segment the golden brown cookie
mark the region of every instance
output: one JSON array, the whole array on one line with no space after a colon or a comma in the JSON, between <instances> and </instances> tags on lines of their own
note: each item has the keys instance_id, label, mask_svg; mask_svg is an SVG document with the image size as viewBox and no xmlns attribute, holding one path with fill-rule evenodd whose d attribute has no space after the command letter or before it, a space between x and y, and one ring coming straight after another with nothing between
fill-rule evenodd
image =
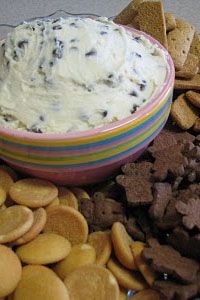
<instances>
[{"instance_id":1,"label":"golden brown cookie","mask_svg":"<svg viewBox=\"0 0 200 300\"><path fill-rule=\"evenodd\" d=\"M3 245L0 245L0 297L4 297L12 293L16 287L21 277L21 273L22 269L20 261L15 253L9 248Z\"/></svg>"},{"instance_id":2,"label":"golden brown cookie","mask_svg":"<svg viewBox=\"0 0 200 300\"><path fill-rule=\"evenodd\" d=\"M126 25L132 22L132 21L136 16L138 12L138 9L139 5L145 0L133 0L114 18L114 22L119 24Z\"/></svg>"},{"instance_id":3,"label":"golden brown cookie","mask_svg":"<svg viewBox=\"0 0 200 300\"><path fill-rule=\"evenodd\" d=\"M195 55L199 58L199 69L200 67L200 37L197 32L195 32L194 36L190 49L190 53L191 53Z\"/></svg>"},{"instance_id":4,"label":"golden brown cookie","mask_svg":"<svg viewBox=\"0 0 200 300\"><path fill-rule=\"evenodd\" d=\"M22 277L14 293L14 300L69 300L68 292L64 284L54 272L50 269L46 267L37 265L37 266L28 265L23 268L22 273Z\"/></svg>"},{"instance_id":5,"label":"golden brown cookie","mask_svg":"<svg viewBox=\"0 0 200 300\"><path fill-rule=\"evenodd\" d=\"M78 210L78 202L76 197L73 192L68 189L64 187L58 187L58 197L61 205L64 205L69 206L77 210Z\"/></svg>"},{"instance_id":6,"label":"golden brown cookie","mask_svg":"<svg viewBox=\"0 0 200 300\"><path fill-rule=\"evenodd\" d=\"M56 197L52 202L45 207L45 208L47 211L49 207L56 206L60 205L60 201L58 197Z\"/></svg>"},{"instance_id":7,"label":"golden brown cookie","mask_svg":"<svg viewBox=\"0 0 200 300\"><path fill-rule=\"evenodd\" d=\"M141 242L134 242L131 247L135 260L137 266L139 270L149 285L152 286L156 278L156 275L152 268L146 263L142 257L142 252L145 247L145 244Z\"/></svg>"},{"instance_id":8,"label":"golden brown cookie","mask_svg":"<svg viewBox=\"0 0 200 300\"><path fill-rule=\"evenodd\" d=\"M195 109L189 102L186 98L185 95L186 94L182 94L172 103L171 114L174 120L178 125L180 127L185 130L186 130L192 127L197 119L198 118L198 114Z\"/></svg>"},{"instance_id":9,"label":"golden brown cookie","mask_svg":"<svg viewBox=\"0 0 200 300\"><path fill-rule=\"evenodd\" d=\"M63 205L59 205L59 206L52 207L48 209L47 214L47 221L44 228L44 232L53 232L61 235L68 239L71 243L73 245L77 244L84 243L87 241L88 233L88 226L87 222L81 213L74 209Z\"/></svg>"},{"instance_id":10,"label":"golden brown cookie","mask_svg":"<svg viewBox=\"0 0 200 300\"><path fill-rule=\"evenodd\" d=\"M2 168L0 168L0 186L4 189L7 194L14 182L12 178L9 174L8 171Z\"/></svg>"},{"instance_id":11,"label":"golden brown cookie","mask_svg":"<svg viewBox=\"0 0 200 300\"><path fill-rule=\"evenodd\" d=\"M11 242L17 239L26 233L31 227L33 223L34 218L33 216L33 212L28 208L24 206L19 205L15 205L0 211L0 243L6 243Z\"/></svg>"},{"instance_id":12,"label":"golden brown cookie","mask_svg":"<svg viewBox=\"0 0 200 300\"><path fill-rule=\"evenodd\" d=\"M200 90L200 74L196 74L193 78L189 80L190 79L175 79L174 87L175 89L179 89L192 90L190 89Z\"/></svg>"},{"instance_id":13,"label":"golden brown cookie","mask_svg":"<svg viewBox=\"0 0 200 300\"><path fill-rule=\"evenodd\" d=\"M175 16L171 13L165 13L166 29L167 33L168 32L176 28L176 21Z\"/></svg>"},{"instance_id":14,"label":"golden brown cookie","mask_svg":"<svg viewBox=\"0 0 200 300\"><path fill-rule=\"evenodd\" d=\"M86 199L90 199L90 196L89 195L84 189L76 187L71 187L70 189L76 197L78 199L84 199L82 198Z\"/></svg>"},{"instance_id":15,"label":"golden brown cookie","mask_svg":"<svg viewBox=\"0 0 200 300\"><path fill-rule=\"evenodd\" d=\"M5 164L1 165L0 164L0 169L5 170L10 176L14 182L17 181L18 177L17 173L10 167L7 165L3 165Z\"/></svg>"},{"instance_id":16,"label":"golden brown cookie","mask_svg":"<svg viewBox=\"0 0 200 300\"><path fill-rule=\"evenodd\" d=\"M6 192L0 185L0 206L2 206L6 200Z\"/></svg>"},{"instance_id":17,"label":"golden brown cookie","mask_svg":"<svg viewBox=\"0 0 200 300\"><path fill-rule=\"evenodd\" d=\"M194 91L190 91L186 92L186 97L195 107L200 108L200 93L198 93Z\"/></svg>"},{"instance_id":18,"label":"golden brown cookie","mask_svg":"<svg viewBox=\"0 0 200 300\"><path fill-rule=\"evenodd\" d=\"M87 265L82 267L81 267L71 273L65 278L64 282L68 290L69 294L70 300L81 300L85 299L90 300L98 299L109 300L119 300L119 288L116 280L112 274L105 268L101 266L95 265Z\"/></svg>"},{"instance_id":19,"label":"golden brown cookie","mask_svg":"<svg viewBox=\"0 0 200 300\"><path fill-rule=\"evenodd\" d=\"M112 245L111 236L109 232L103 231L98 231L90 234L88 238L88 243L93 246L96 252L96 264L101 265L105 265L109 259L111 254L112 249Z\"/></svg>"},{"instance_id":20,"label":"golden brown cookie","mask_svg":"<svg viewBox=\"0 0 200 300\"><path fill-rule=\"evenodd\" d=\"M7 208L4 204L0 206L0 210L3 210Z\"/></svg>"},{"instance_id":21,"label":"golden brown cookie","mask_svg":"<svg viewBox=\"0 0 200 300\"><path fill-rule=\"evenodd\" d=\"M71 246L68 240L61 236L54 233L42 233L44 234L39 234L35 239L28 243L17 248L16 253L21 260L23 262L27 264L38 264L42 265L43 264L49 264L57 262L65 258L69 253L71 249Z\"/></svg>"},{"instance_id":22,"label":"golden brown cookie","mask_svg":"<svg viewBox=\"0 0 200 300\"><path fill-rule=\"evenodd\" d=\"M139 291L144 289L147 288L147 285L140 273L131 271L128 270L121 265L115 260L114 259L110 259L108 262L107 266L109 270L110 270L117 280L120 286L127 289L132 289L136 291Z\"/></svg>"},{"instance_id":23,"label":"golden brown cookie","mask_svg":"<svg viewBox=\"0 0 200 300\"><path fill-rule=\"evenodd\" d=\"M119 300L127 300L127 296L128 290L124 289L120 287L120 291Z\"/></svg>"},{"instance_id":24,"label":"golden brown cookie","mask_svg":"<svg viewBox=\"0 0 200 300\"><path fill-rule=\"evenodd\" d=\"M123 266L124 266L129 269L137 269L132 252L131 251L131 246L133 242L132 238L129 236L123 224L119 222L115 222L112 227L111 234L111 236L115 253L116 256Z\"/></svg>"},{"instance_id":25,"label":"golden brown cookie","mask_svg":"<svg viewBox=\"0 0 200 300\"><path fill-rule=\"evenodd\" d=\"M160 42L163 46L167 48L168 47L167 40L166 29L166 25L164 11L163 5L161 1L145 1L139 5L138 9L137 22L138 20L140 30L145 32L153 37Z\"/></svg>"},{"instance_id":26,"label":"golden brown cookie","mask_svg":"<svg viewBox=\"0 0 200 300\"><path fill-rule=\"evenodd\" d=\"M29 207L35 208L45 206L49 204L51 202L56 198L58 194L58 190L56 186L52 183L48 181L40 179L32 178L25 178L27 179L22 179L18 181L13 184L9 191L10 196L12 200L19 204L25 205Z\"/></svg>"},{"instance_id":27,"label":"golden brown cookie","mask_svg":"<svg viewBox=\"0 0 200 300\"><path fill-rule=\"evenodd\" d=\"M59 262L55 265L54 270L59 277L63 280L64 280L67 275L75 270L80 267L89 264L94 264L96 259L96 255L95 250L91 245L87 244L80 244L78 245L74 245L66 258Z\"/></svg>"},{"instance_id":28,"label":"golden brown cookie","mask_svg":"<svg viewBox=\"0 0 200 300\"><path fill-rule=\"evenodd\" d=\"M156 291L151 289L148 289L141 291L135 294L135 295L130 298L130 300L161 300L159 293Z\"/></svg>"},{"instance_id":29,"label":"golden brown cookie","mask_svg":"<svg viewBox=\"0 0 200 300\"><path fill-rule=\"evenodd\" d=\"M198 118L195 122L194 127L193 125L193 129L194 131L199 133L200 131L200 118Z\"/></svg>"},{"instance_id":30,"label":"golden brown cookie","mask_svg":"<svg viewBox=\"0 0 200 300\"><path fill-rule=\"evenodd\" d=\"M46 217L46 212L44 208L38 208L40 209L36 209L33 213L34 219L33 223L31 227L25 234L15 241L12 243L15 245L21 245L26 243L32 240L37 236L39 235L39 234L43 229L45 225L47 216Z\"/></svg>"},{"instance_id":31,"label":"golden brown cookie","mask_svg":"<svg viewBox=\"0 0 200 300\"><path fill-rule=\"evenodd\" d=\"M193 77L198 73L199 69L199 60L197 56L190 53L188 53L188 55L184 65L183 66L181 70L177 71L176 72L176 77L188 79L194 78Z\"/></svg>"},{"instance_id":32,"label":"golden brown cookie","mask_svg":"<svg viewBox=\"0 0 200 300\"><path fill-rule=\"evenodd\" d=\"M181 19L176 19L176 28L168 33L168 50L170 53L174 62L175 68L177 71L182 69L182 68L185 63L194 35L195 29L192 25Z\"/></svg>"}]
</instances>

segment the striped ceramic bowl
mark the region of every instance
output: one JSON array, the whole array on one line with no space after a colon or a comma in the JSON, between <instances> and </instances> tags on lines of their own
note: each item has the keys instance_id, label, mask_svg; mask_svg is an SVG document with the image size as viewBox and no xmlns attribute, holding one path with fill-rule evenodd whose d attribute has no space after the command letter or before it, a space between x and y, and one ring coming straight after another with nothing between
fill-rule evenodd
<instances>
[{"instance_id":1,"label":"striped ceramic bowl","mask_svg":"<svg viewBox=\"0 0 200 300\"><path fill-rule=\"evenodd\" d=\"M94 183L104 180L115 173L121 165L127 162L135 160L145 149L160 131L164 125L169 115L173 91L174 75L174 67L170 55L166 52L168 67L165 83L160 89L155 97L145 106L131 116L120 121L99 128L81 132L65 134L40 134L20 131L12 129L7 129L0 127L0 157L13 167L25 173L35 176L47 179L60 184L79 185ZM156 44L165 51L166 51L157 41L145 34L140 32L154 44Z\"/></svg>"}]
</instances>

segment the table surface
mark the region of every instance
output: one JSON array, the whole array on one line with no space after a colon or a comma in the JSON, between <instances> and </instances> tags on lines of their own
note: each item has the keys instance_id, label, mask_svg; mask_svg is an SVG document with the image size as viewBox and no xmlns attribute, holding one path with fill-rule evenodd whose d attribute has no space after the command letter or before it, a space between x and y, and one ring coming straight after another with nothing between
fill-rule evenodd
<instances>
[{"instance_id":1,"label":"table surface","mask_svg":"<svg viewBox=\"0 0 200 300\"><path fill-rule=\"evenodd\" d=\"M62 9L69 12L74 13L95 13L99 15L106 16L110 17L116 15L124 7L130 2L127 0L111 0L113 1L105 0L60 0L0 0L1 7L0 10L0 23L12 24L14 25L19 23L32 17L42 16L49 15L57 10ZM176 16L184 18L196 26L198 32L200 32L200 18L199 14L200 8L200 0L163 0L166 11L174 12ZM0 26L0 36L5 37L6 33L12 30L8 27Z\"/></svg>"}]
</instances>

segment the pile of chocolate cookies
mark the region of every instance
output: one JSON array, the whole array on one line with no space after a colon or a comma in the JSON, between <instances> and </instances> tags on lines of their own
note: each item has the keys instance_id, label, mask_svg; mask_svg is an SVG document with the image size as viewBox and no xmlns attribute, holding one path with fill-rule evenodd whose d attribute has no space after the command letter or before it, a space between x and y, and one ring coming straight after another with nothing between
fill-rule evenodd
<instances>
[{"instance_id":1,"label":"pile of chocolate cookies","mask_svg":"<svg viewBox=\"0 0 200 300\"><path fill-rule=\"evenodd\" d=\"M122 222L134 240L139 240L148 244L141 254L157 274L157 278L152 287L160 292L164 299L190 299L198 295L200 291L200 271L199 267L200 251L200 136L195 136L187 132L180 131L170 120L166 126L138 161L124 165L122 169L123 174L117 176L115 180L102 186L93 187L93 195L91 201L80 200L78 207L87 220L91 230L109 229L114 222Z\"/></svg>"}]
</instances>

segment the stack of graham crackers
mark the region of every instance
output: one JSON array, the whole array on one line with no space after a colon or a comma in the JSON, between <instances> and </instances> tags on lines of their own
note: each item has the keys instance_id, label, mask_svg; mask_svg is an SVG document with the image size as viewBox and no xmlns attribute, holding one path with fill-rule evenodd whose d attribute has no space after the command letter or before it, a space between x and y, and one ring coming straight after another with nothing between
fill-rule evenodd
<instances>
[{"instance_id":1,"label":"stack of graham crackers","mask_svg":"<svg viewBox=\"0 0 200 300\"><path fill-rule=\"evenodd\" d=\"M116 23L129 26L145 32L159 41L169 52L174 62L176 72L176 76L174 88L178 90L183 90L183 93L173 102L172 107L171 114L173 118L180 127L185 130L192 128L195 132L200 132L200 93L198 92L200 89L200 37L193 26L184 20L175 17L172 13L164 12L163 2L159 0L132 0L114 20Z\"/></svg>"}]
</instances>

